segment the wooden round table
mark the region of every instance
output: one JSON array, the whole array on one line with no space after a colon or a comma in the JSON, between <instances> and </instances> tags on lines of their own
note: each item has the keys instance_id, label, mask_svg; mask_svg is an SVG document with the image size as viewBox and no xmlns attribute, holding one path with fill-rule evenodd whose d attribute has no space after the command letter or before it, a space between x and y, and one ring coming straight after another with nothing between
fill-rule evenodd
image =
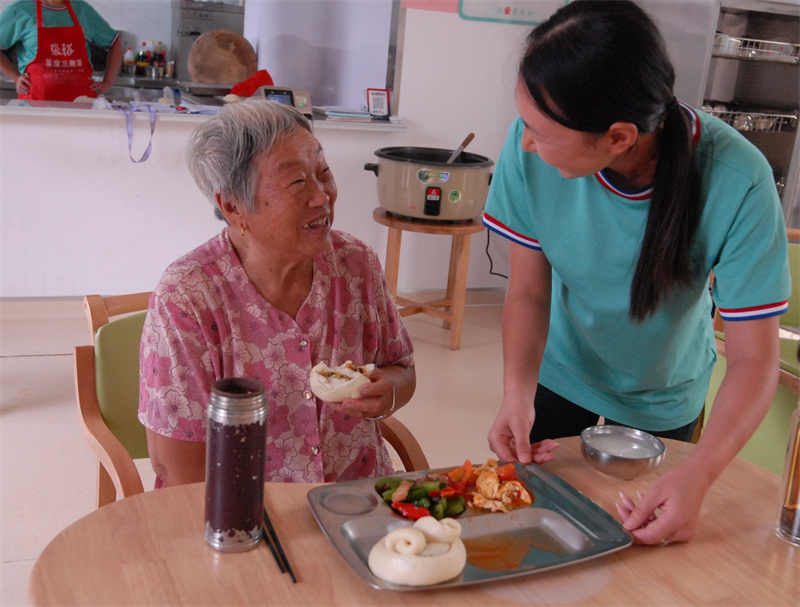
<instances>
[{"instance_id":1,"label":"wooden round table","mask_svg":"<svg viewBox=\"0 0 800 607\"><path fill-rule=\"evenodd\" d=\"M692 542L656 547L636 546L571 566L503 581L437 590L398 592L372 589L341 557L316 523L306 497L313 484L266 484L265 503L298 581L280 573L265 543L238 555L215 552L203 540L204 488L203 483L148 492L103 507L68 527L47 546L34 566L29 585L30 605L340 605L344 607L408 605L476 606L551 604L582 605L745 605L797 607L800 602L800 548L778 538L773 530L779 481L778 475L736 458L710 490L702 510L698 531ZM667 440L667 454L662 467L647 477L628 482L609 480L590 468L581 458L578 438L561 439L555 460L544 467L584 493L616 517L615 505L620 491L633 495L690 454L695 445ZM455 453L454 466L465 457Z\"/></svg>"},{"instance_id":2,"label":"wooden round table","mask_svg":"<svg viewBox=\"0 0 800 607\"><path fill-rule=\"evenodd\" d=\"M460 348L466 291L471 235L485 230L479 218L457 223L450 223L405 219L392 215L382 208L376 208L372 214L375 221L389 228L385 266L384 270L388 285L402 316L424 313L442 319L444 328L451 331L450 349L456 350ZM444 299L422 302L397 295L401 243L403 231L435 235L448 235L452 237L447 285Z\"/></svg>"}]
</instances>

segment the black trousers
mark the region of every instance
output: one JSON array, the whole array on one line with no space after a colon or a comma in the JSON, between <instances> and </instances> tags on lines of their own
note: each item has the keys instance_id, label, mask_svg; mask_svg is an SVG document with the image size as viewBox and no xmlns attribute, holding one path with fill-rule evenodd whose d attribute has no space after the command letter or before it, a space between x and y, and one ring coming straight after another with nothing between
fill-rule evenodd
<instances>
[{"instance_id":1,"label":"black trousers","mask_svg":"<svg viewBox=\"0 0 800 607\"><path fill-rule=\"evenodd\" d=\"M583 429L598 424L599 416L581 407L539 384L535 399L535 422L529 438L532 443L541 441L548 438L553 439L569 436L579 435ZM675 429L660 432L639 428L655 436L689 442L700 419L699 417L691 423ZM607 418L603 423L614 425L624 425Z\"/></svg>"}]
</instances>

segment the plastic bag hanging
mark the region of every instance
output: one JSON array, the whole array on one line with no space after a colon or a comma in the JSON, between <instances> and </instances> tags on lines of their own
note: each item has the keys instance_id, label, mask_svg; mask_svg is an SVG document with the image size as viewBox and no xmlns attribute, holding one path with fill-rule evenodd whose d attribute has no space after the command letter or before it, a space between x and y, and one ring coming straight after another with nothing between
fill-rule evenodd
<instances>
[{"instance_id":1,"label":"plastic bag hanging","mask_svg":"<svg viewBox=\"0 0 800 607\"><path fill-rule=\"evenodd\" d=\"M126 123L128 142L129 155L133 163L140 163L146 161L149 157L151 153L156 120L156 111L154 107L150 105L145 105L134 108L127 106L115 106L126 117ZM139 160L134 159L132 152L133 132L133 112L139 110L146 108L149 112L150 132L150 138L146 148Z\"/></svg>"}]
</instances>

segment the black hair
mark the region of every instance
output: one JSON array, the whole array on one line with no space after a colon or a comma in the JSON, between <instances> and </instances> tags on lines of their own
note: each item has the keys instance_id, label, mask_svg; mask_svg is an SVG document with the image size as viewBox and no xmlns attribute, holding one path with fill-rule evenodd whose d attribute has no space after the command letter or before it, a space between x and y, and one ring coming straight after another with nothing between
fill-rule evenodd
<instances>
[{"instance_id":1,"label":"black hair","mask_svg":"<svg viewBox=\"0 0 800 607\"><path fill-rule=\"evenodd\" d=\"M690 123L673 94L675 74L661 34L646 13L632 2L625 0L577 0L565 6L531 32L520 67L520 77L535 104L547 116L570 129L601 135L615 122L633 123L643 135L659 130L656 151L658 156L647 222L631 287L629 317L640 322L652 314L676 284L691 285L693 275L691 251L702 209L699 176L695 165Z\"/></svg>"}]
</instances>

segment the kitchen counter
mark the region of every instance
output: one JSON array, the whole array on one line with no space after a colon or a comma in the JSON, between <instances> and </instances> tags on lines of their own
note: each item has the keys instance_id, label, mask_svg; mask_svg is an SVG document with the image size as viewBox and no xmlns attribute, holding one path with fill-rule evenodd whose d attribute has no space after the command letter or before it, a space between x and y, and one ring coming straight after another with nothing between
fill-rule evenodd
<instances>
[{"instance_id":1,"label":"kitchen counter","mask_svg":"<svg viewBox=\"0 0 800 607\"><path fill-rule=\"evenodd\" d=\"M3 221L0 227L0 297L74 296L89 293L114 293L150 290L168 264L218 233L223 225L214 218L212 206L200 193L185 163L186 144L196 128L208 119L209 115L157 114L150 157L138 163L151 140L148 112L134 112L130 150L125 116L114 110L92 110L90 104L39 102L38 106L0 105L0 205ZM405 144L406 126L387 123L375 124L317 123L313 126L335 174L340 193L336 216L336 228L357 234L377 250L385 250L385 229L368 219L376 203L375 175L362 169L379 147ZM431 259L448 253L434 249L426 253Z\"/></svg>"},{"instance_id":2,"label":"kitchen counter","mask_svg":"<svg viewBox=\"0 0 800 607\"><path fill-rule=\"evenodd\" d=\"M107 109L93 109L92 103L84 103L49 101L24 101L14 99L0 99L0 115L12 116L41 117L49 119L64 118L89 117L105 120L123 120L121 113ZM402 132L406 130L405 122L399 117L391 121L359 122L312 120L313 130L353 130L379 132ZM158 121L200 122L207 119L209 115L187 112L176 112L171 110L167 112L158 112ZM187 95L184 100L195 105L207 105L203 98ZM147 120L147 112L134 112L134 120Z\"/></svg>"}]
</instances>

